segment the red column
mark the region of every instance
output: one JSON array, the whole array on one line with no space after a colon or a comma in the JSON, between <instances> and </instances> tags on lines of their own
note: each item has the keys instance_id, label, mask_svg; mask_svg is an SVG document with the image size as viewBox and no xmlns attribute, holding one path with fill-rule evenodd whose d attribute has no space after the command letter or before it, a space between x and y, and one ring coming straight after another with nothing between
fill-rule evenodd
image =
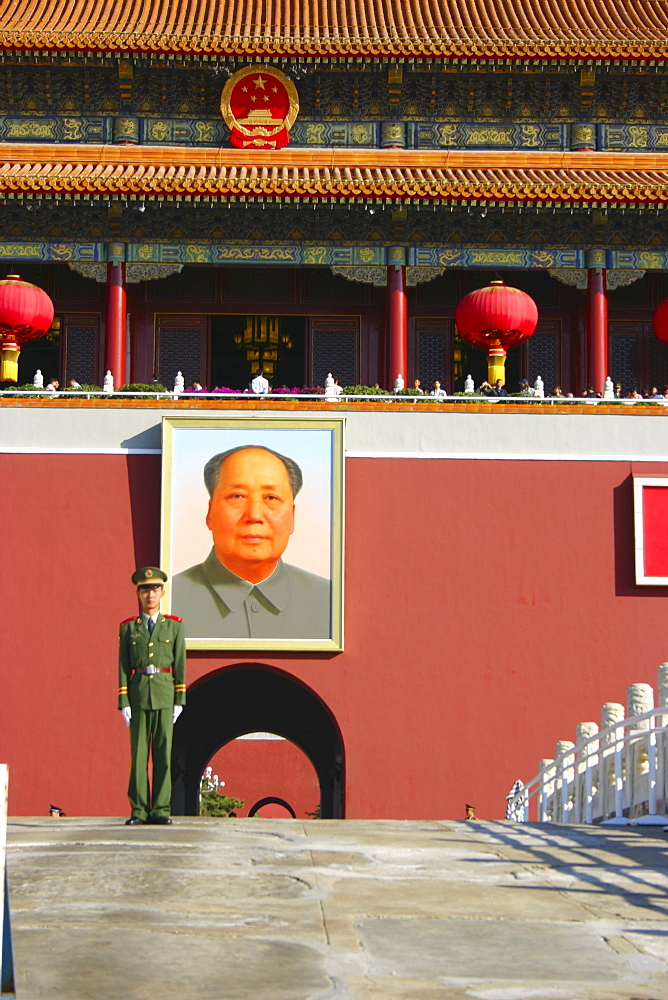
<instances>
[{"instance_id":1,"label":"red column","mask_svg":"<svg viewBox=\"0 0 668 1000\"><path fill-rule=\"evenodd\" d=\"M124 262L115 262L109 261L107 265L107 290L106 313L105 354L104 366L105 372L111 371L114 379L114 385L117 389L126 382L126 317L127 313L125 275L126 266Z\"/></svg>"},{"instance_id":2,"label":"red column","mask_svg":"<svg viewBox=\"0 0 668 1000\"><path fill-rule=\"evenodd\" d=\"M390 264L387 269L387 275L389 314L389 371L390 383L387 388L392 388L397 375L401 374L407 383L407 336L408 324L407 319L406 266Z\"/></svg>"},{"instance_id":3,"label":"red column","mask_svg":"<svg viewBox=\"0 0 668 1000\"><path fill-rule=\"evenodd\" d=\"M603 393L605 381L609 373L608 344L608 307L606 289L606 269L599 267L589 267L588 272L588 284L587 288L588 302L588 327L587 331L589 374L589 382L593 385L597 392Z\"/></svg>"}]
</instances>

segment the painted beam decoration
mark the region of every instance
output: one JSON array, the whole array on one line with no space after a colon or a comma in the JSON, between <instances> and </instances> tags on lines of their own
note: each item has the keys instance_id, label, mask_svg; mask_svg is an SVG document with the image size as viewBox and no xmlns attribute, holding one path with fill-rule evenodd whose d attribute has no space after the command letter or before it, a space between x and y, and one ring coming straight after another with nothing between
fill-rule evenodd
<instances>
[{"instance_id":1,"label":"painted beam decoration","mask_svg":"<svg viewBox=\"0 0 668 1000\"><path fill-rule=\"evenodd\" d=\"M299 111L299 101L295 86L281 71L270 67L257 65L239 70L226 83L221 96L221 111L226 124L230 130L230 143L237 148L253 148L280 149L289 143L289 133Z\"/></svg>"}]
</instances>

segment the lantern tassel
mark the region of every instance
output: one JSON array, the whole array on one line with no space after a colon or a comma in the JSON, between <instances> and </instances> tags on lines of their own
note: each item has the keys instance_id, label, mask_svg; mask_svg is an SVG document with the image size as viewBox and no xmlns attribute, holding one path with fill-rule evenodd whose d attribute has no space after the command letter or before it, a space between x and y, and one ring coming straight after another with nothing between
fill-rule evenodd
<instances>
[{"instance_id":1,"label":"lantern tassel","mask_svg":"<svg viewBox=\"0 0 668 1000\"><path fill-rule=\"evenodd\" d=\"M20 346L15 342L3 342L0 351L0 381L18 381L18 361L20 353Z\"/></svg>"},{"instance_id":2,"label":"lantern tassel","mask_svg":"<svg viewBox=\"0 0 668 1000\"><path fill-rule=\"evenodd\" d=\"M488 369L488 382L493 387L498 378L505 384L505 360L508 353L503 346L498 344L487 349Z\"/></svg>"}]
</instances>

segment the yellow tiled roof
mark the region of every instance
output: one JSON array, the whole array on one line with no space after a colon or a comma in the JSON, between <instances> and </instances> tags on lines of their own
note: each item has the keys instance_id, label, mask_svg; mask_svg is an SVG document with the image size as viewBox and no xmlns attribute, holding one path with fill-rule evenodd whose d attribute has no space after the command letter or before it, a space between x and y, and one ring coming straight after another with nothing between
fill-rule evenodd
<instances>
[{"instance_id":1,"label":"yellow tiled roof","mask_svg":"<svg viewBox=\"0 0 668 1000\"><path fill-rule=\"evenodd\" d=\"M0 0L0 48L237 55L242 56L345 56L483 58L665 59L668 52L668 23L665 0L599 0L595 3L567 0L551 3L531 0L302 0L113 0Z\"/></svg>"},{"instance_id":2,"label":"yellow tiled roof","mask_svg":"<svg viewBox=\"0 0 668 1000\"><path fill-rule=\"evenodd\" d=\"M462 151L422 152L403 150L289 149L253 152L253 164L249 165L247 152L231 149L187 149L183 147L17 145L0 144L0 193L99 196L214 198L279 198L287 200L349 200L384 199L396 200L505 201L533 204L628 204L662 207L668 203L668 154L631 154Z\"/></svg>"}]
</instances>

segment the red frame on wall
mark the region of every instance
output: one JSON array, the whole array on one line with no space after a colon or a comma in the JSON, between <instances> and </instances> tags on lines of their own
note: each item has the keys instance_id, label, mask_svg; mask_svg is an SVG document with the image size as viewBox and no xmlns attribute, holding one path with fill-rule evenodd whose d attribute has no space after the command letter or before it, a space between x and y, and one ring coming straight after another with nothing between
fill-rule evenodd
<instances>
[{"instance_id":1,"label":"red frame on wall","mask_svg":"<svg viewBox=\"0 0 668 1000\"><path fill-rule=\"evenodd\" d=\"M668 478L657 477L653 478L634 477L634 508L636 585L668 585Z\"/></svg>"}]
</instances>

